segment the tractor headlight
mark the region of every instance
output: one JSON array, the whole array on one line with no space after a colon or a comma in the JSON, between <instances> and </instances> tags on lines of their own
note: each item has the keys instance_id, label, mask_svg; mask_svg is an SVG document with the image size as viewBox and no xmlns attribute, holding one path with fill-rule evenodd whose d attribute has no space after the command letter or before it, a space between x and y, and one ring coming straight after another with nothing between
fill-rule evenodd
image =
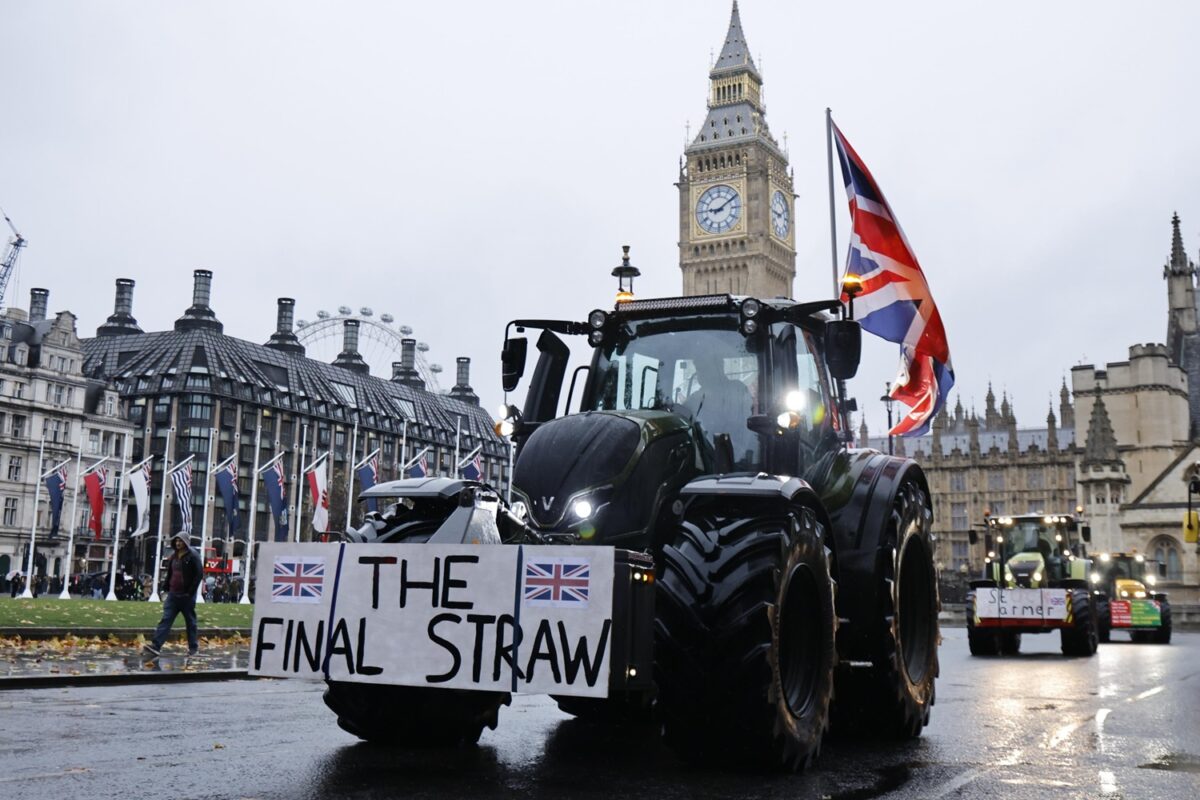
<instances>
[{"instance_id":1,"label":"tractor headlight","mask_svg":"<svg viewBox=\"0 0 1200 800\"><path fill-rule=\"evenodd\" d=\"M1129 593L1125 590L1121 590L1120 592L1120 596L1124 598L1125 598L1129 597Z\"/></svg>"},{"instance_id":2,"label":"tractor headlight","mask_svg":"<svg viewBox=\"0 0 1200 800\"><path fill-rule=\"evenodd\" d=\"M1100 553L1100 560L1106 563L1111 560L1111 556L1107 553Z\"/></svg>"},{"instance_id":3,"label":"tractor headlight","mask_svg":"<svg viewBox=\"0 0 1200 800\"><path fill-rule=\"evenodd\" d=\"M779 428L786 430L791 430L799 427L801 420L800 415L793 411L786 411L777 416L777 424Z\"/></svg>"},{"instance_id":4,"label":"tractor headlight","mask_svg":"<svg viewBox=\"0 0 1200 800\"><path fill-rule=\"evenodd\" d=\"M1096 584L1100 583L1101 579L1101 575L1097 572L1092 572L1090 575L1090 579L1091 583Z\"/></svg>"},{"instance_id":5,"label":"tractor headlight","mask_svg":"<svg viewBox=\"0 0 1200 800\"><path fill-rule=\"evenodd\" d=\"M576 501L573 506L573 512L578 519L583 520L589 518L593 511L593 507L590 501L586 500L582 500Z\"/></svg>"},{"instance_id":6,"label":"tractor headlight","mask_svg":"<svg viewBox=\"0 0 1200 800\"><path fill-rule=\"evenodd\" d=\"M749 318L742 321L742 332L746 335L752 335L757 331L758 325L757 320Z\"/></svg>"},{"instance_id":7,"label":"tractor headlight","mask_svg":"<svg viewBox=\"0 0 1200 800\"><path fill-rule=\"evenodd\" d=\"M804 392L795 390L787 393L785 400L785 405L788 410L794 412L803 411L807 404L807 399Z\"/></svg>"},{"instance_id":8,"label":"tractor headlight","mask_svg":"<svg viewBox=\"0 0 1200 800\"><path fill-rule=\"evenodd\" d=\"M750 298L743 301L741 308L741 313L746 319L751 319L757 316L761 309L761 305L759 301L753 298Z\"/></svg>"},{"instance_id":9,"label":"tractor headlight","mask_svg":"<svg viewBox=\"0 0 1200 800\"><path fill-rule=\"evenodd\" d=\"M1139 554L1135 556L1135 559L1137 563L1143 563L1144 561L1144 556L1140 554Z\"/></svg>"},{"instance_id":10,"label":"tractor headlight","mask_svg":"<svg viewBox=\"0 0 1200 800\"><path fill-rule=\"evenodd\" d=\"M512 503L511 510L512 515L523 522L528 518L528 509L526 505L523 501L518 500Z\"/></svg>"},{"instance_id":11,"label":"tractor headlight","mask_svg":"<svg viewBox=\"0 0 1200 800\"><path fill-rule=\"evenodd\" d=\"M1156 585L1157 581L1157 577L1154 575L1146 575L1146 583L1152 586Z\"/></svg>"},{"instance_id":12,"label":"tractor headlight","mask_svg":"<svg viewBox=\"0 0 1200 800\"><path fill-rule=\"evenodd\" d=\"M1137 590L1134 594L1135 598L1145 598L1148 594L1143 590Z\"/></svg>"},{"instance_id":13,"label":"tractor headlight","mask_svg":"<svg viewBox=\"0 0 1200 800\"><path fill-rule=\"evenodd\" d=\"M591 327L596 330L602 329L605 325L607 321L607 314L603 310L597 309L589 313L588 322Z\"/></svg>"},{"instance_id":14,"label":"tractor headlight","mask_svg":"<svg viewBox=\"0 0 1200 800\"><path fill-rule=\"evenodd\" d=\"M603 330L592 330L589 336L589 342L594 346L599 346L603 343L604 335Z\"/></svg>"},{"instance_id":15,"label":"tractor headlight","mask_svg":"<svg viewBox=\"0 0 1200 800\"><path fill-rule=\"evenodd\" d=\"M514 433L515 427L511 420L503 419L496 422L494 426L494 431L498 436L505 437L509 437Z\"/></svg>"},{"instance_id":16,"label":"tractor headlight","mask_svg":"<svg viewBox=\"0 0 1200 800\"><path fill-rule=\"evenodd\" d=\"M1042 574L1040 571L1036 571L1032 574L1032 578L1034 582L1040 582L1042 579Z\"/></svg>"}]
</instances>

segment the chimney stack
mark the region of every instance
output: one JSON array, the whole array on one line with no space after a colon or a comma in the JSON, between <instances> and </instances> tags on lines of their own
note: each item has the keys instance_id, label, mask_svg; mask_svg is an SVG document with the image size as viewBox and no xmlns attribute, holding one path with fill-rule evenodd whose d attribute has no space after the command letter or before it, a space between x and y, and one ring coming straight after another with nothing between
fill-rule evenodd
<instances>
[{"instance_id":1,"label":"chimney stack","mask_svg":"<svg viewBox=\"0 0 1200 800\"><path fill-rule=\"evenodd\" d=\"M29 320L31 323L46 319L47 311L49 290L42 288L31 288L30 293Z\"/></svg>"},{"instance_id":2,"label":"chimney stack","mask_svg":"<svg viewBox=\"0 0 1200 800\"><path fill-rule=\"evenodd\" d=\"M276 329L265 346L285 352L302 356L305 354L305 349L294 332L294 298L277 298L277 325Z\"/></svg>"},{"instance_id":3,"label":"chimney stack","mask_svg":"<svg viewBox=\"0 0 1200 800\"><path fill-rule=\"evenodd\" d=\"M470 357L457 357L457 370L456 385L451 389L450 396L475 405L479 405L479 399L470 385Z\"/></svg>"},{"instance_id":4,"label":"chimney stack","mask_svg":"<svg viewBox=\"0 0 1200 800\"><path fill-rule=\"evenodd\" d=\"M392 381L417 389L425 389L425 384L415 367L416 340L411 338L403 338L401 342L401 362L393 362L393 370Z\"/></svg>"},{"instance_id":5,"label":"chimney stack","mask_svg":"<svg viewBox=\"0 0 1200 800\"><path fill-rule=\"evenodd\" d=\"M116 293L114 305L114 312L103 325L97 329L97 336L101 337L132 334L138 334L143 332L136 320L132 315L134 280L125 278L116 279Z\"/></svg>"},{"instance_id":6,"label":"chimney stack","mask_svg":"<svg viewBox=\"0 0 1200 800\"><path fill-rule=\"evenodd\" d=\"M345 319L343 325L343 349L332 364L362 374L369 374L369 367L358 352L358 345L360 321L356 319Z\"/></svg>"},{"instance_id":7,"label":"chimney stack","mask_svg":"<svg viewBox=\"0 0 1200 800\"><path fill-rule=\"evenodd\" d=\"M194 279L192 304L175 323L175 331L181 331L203 329L211 329L218 333L223 332L223 326L219 321L210 306L211 287L213 272L203 269L198 269L193 272Z\"/></svg>"}]
</instances>

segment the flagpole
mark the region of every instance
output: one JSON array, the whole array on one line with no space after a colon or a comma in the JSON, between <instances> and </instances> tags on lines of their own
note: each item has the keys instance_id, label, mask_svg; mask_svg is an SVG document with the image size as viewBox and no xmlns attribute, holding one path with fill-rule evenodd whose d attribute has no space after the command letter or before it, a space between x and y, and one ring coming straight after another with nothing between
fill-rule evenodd
<instances>
[{"instance_id":1,"label":"flagpole","mask_svg":"<svg viewBox=\"0 0 1200 800\"><path fill-rule=\"evenodd\" d=\"M37 516L40 499L41 478L39 477L35 490L35 499L32 518L30 538L30 546L25 587L19 597L30 600L33 596L31 588L34 582L34 559L36 543ZM39 460L38 473L40 477L43 467L45 438L43 434L39 450Z\"/></svg>"},{"instance_id":2,"label":"flagpole","mask_svg":"<svg viewBox=\"0 0 1200 800\"><path fill-rule=\"evenodd\" d=\"M353 465L357 457L357 443L358 423L356 422L354 426L350 456L347 460L348 467L347 500L345 530L349 532L351 525L351 518L353 502L353 493L354 471Z\"/></svg>"},{"instance_id":3,"label":"flagpole","mask_svg":"<svg viewBox=\"0 0 1200 800\"><path fill-rule=\"evenodd\" d=\"M256 531L257 491L259 476L259 464L262 422L261 413L257 420L252 475L252 487L250 501L248 532L244 557L243 584L243 591L239 603L244 605L250 603L249 596L249 587L251 571L253 546Z\"/></svg>"},{"instance_id":4,"label":"flagpole","mask_svg":"<svg viewBox=\"0 0 1200 800\"><path fill-rule=\"evenodd\" d=\"M515 446L511 436L508 439L508 470L506 490L506 504L511 505L511 498L513 482L513 473L515 453Z\"/></svg>"},{"instance_id":5,"label":"flagpole","mask_svg":"<svg viewBox=\"0 0 1200 800\"><path fill-rule=\"evenodd\" d=\"M399 479L403 479L409 477L404 473L404 469L403 465L406 463L407 455L407 419L405 418L402 422L402 444L399 462L401 466L401 474L396 477Z\"/></svg>"},{"instance_id":6,"label":"flagpole","mask_svg":"<svg viewBox=\"0 0 1200 800\"><path fill-rule=\"evenodd\" d=\"M109 601L117 600L115 593L115 585L121 523L126 476L126 467L131 444L127 435L124 441L121 469L121 476L118 483L118 496L116 520L114 526L112 548L112 554L110 566L110 582L108 594L105 599Z\"/></svg>"},{"instance_id":7,"label":"flagpole","mask_svg":"<svg viewBox=\"0 0 1200 800\"><path fill-rule=\"evenodd\" d=\"M299 544L300 538L301 518L303 498L305 486L305 479L303 473L304 462L306 457L307 435L308 422L302 422L302 443L297 461L298 471L297 476L293 480L296 485L296 498L294 526L294 541Z\"/></svg>"},{"instance_id":8,"label":"flagpole","mask_svg":"<svg viewBox=\"0 0 1200 800\"><path fill-rule=\"evenodd\" d=\"M147 602L160 602L158 587L160 574L163 537L162 537L166 504L166 494L169 481L169 469L171 462L171 442L174 426L168 428L166 440L166 445L163 456L164 460L161 472L162 476L162 484L160 494L160 512L158 525L153 577L152 592Z\"/></svg>"},{"instance_id":9,"label":"flagpole","mask_svg":"<svg viewBox=\"0 0 1200 800\"><path fill-rule=\"evenodd\" d=\"M455 465L453 478L458 478L460 471L458 460L460 451L461 429L461 416L456 416L456 432L453 462Z\"/></svg>"},{"instance_id":10,"label":"flagpole","mask_svg":"<svg viewBox=\"0 0 1200 800\"><path fill-rule=\"evenodd\" d=\"M77 452L74 491L70 517L69 538L67 550L67 567L62 590L58 599L71 599L68 588L73 558L73 542L75 529L79 486L82 454L84 426L80 425L79 434L79 444Z\"/></svg>"},{"instance_id":11,"label":"flagpole","mask_svg":"<svg viewBox=\"0 0 1200 800\"><path fill-rule=\"evenodd\" d=\"M828 186L831 236L831 258L833 289L834 297L840 297L841 293L839 289L838 272L837 238L836 227L834 178L833 163L833 126L830 108L826 108L827 157L828 177Z\"/></svg>"},{"instance_id":12,"label":"flagpole","mask_svg":"<svg viewBox=\"0 0 1200 800\"><path fill-rule=\"evenodd\" d=\"M206 470L203 495L204 501L202 519L200 550L201 574L201 581L197 589L196 603L204 604L203 591L205 583L204 576L206 557L206 544L208 537L208 529L210 514L210 498L209 494L210 480L213 474L214 460L214 440L216 427L210 429L208 456L205 464Z\"/></svg>"}]
</instances>

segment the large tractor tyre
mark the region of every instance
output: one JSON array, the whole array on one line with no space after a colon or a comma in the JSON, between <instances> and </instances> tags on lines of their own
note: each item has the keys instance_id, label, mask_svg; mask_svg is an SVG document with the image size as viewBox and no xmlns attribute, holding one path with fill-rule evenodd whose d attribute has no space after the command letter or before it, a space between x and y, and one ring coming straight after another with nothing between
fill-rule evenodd
<instances>
[{"instance_id":1,"label":"large tractor tyre","mask_svg":"<svg viewBox=\"0 0 1200 800\"><path fill-rule=\"evenodd\" d=\"M900 485L877 550L875 570L877 609L867 624L871 630L871 668L846 669L838 674L833 713L835 731L844 733L905 739L917 737L929 720L939 666L937 649L940 641L938 614L940 610L936 571L933 558L932 510L928 495L918 481L909 478ZM841 590L855 592L857 587L845 583Z\"/></svg>"},{"instance_id":2,"label":"large tractor tyre","mask_svg":"<svg viewBox=\"0 0 1200 800\"><path fill-rule=\"evenodd\" d=\"M1021 634L1017 632L1006 631L998 634L998 647L1000 655L1015 655L1019 653L1021 642Z\"/></svg>"},{"instance_id":3,"label":"large tractor tyre","mask_svg":"<svg viewBox=\"0 0 1200 800\"><path fill-rule=\"evenodd\" d=\"M560 710L577 718L591 723L622 726L636 726L650 723L653 718L653 695L649 692L625 692L610 694L609 698L602 699L560 696L553 696Z\"/></svg>"},{"instance_id":4,"label":"large tractor tyre","mask_svg":"<svg viewBox=\"0 0 1200 800\"><path fill-rule=\"evenodd\" d=\"M339 728L367 742L410 747L454 747L475 745L485 727L495 729L500 706L512 703L509 693L409 687L329 681L322 700L337 715Z\"/></svg>"},{"instance_id":5,"label":"large tractor tyre","mask_svg":"<svg viewBox=\"0 0 1200 800\"><path fill-rule=\"evenodd\" d=\"M690 513L661 553L656 594L655 661L658 702L665 742L687 761L802 770L818 756L827 727L836 658L834 588L824 527L810 508L798 508L792 512L737 518L728 513Z\"/></svg>"},{"instance_id":6,"label":"large tractor tyre","mask_svg":"<svg viewBox=\"0 0 1200 800\"><path fill-rule=\"evenodd\" d=\"M1067 591L1072 625L1061 629L1061 650L1064 655L1089 657L1095 654L1098 646L1098 633L1097 622L1090 594L1087 590L1075 589Z\"/></svg>"},{"instance_id":7,"label":"large tractor tyre","mask_svg":"<svg viewBox=\"0 0 1200 800\"><path fill-rule=\"evenodd\" d=\"M1161 624L1160 628L1151 634L1151 641L1155 643L1164 644L1169 644L1171 640L1172 630L1171 608L1168 601L1164 600L1161 603Z\"/></svg>"},{"instance_id":8,"label":"large tractor tyre","mask_svg":"<svg viewBox=\"0 0 1200 800\"><path fill-rule=\"evenodd\" d=\"M1108 598L1102 595L1093 595L1094 607L1096 612L1098 640L1099 643L1109 643L1111 640L1111 608Z\"/></svg>"}]
</instances>

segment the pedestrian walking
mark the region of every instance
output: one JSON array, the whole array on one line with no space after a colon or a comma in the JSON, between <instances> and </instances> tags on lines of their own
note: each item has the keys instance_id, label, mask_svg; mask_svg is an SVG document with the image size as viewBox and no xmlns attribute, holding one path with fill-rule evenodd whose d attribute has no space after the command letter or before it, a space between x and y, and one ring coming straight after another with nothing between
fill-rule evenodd
<instances>
[{"instance_id":1,"label":"pedestrian walking","mask_svg":"<svg viewBox=\"0 0 1200 800\"><path fill-rule=\"evenodd\" d=\"M198 651L198 628L195 610L197 589L203 577L203 567L198 554L190 547L185 534L176 534L172 539L173 552L168 561L166 578L167 592L163 607L163 614L154 634L153 641L143 646L143 651L153 657L158 657L162 647L168 637L175 618L179 614L184 615L188 644L188 656L196 655Z\"/></svg>"}]
</instances>

